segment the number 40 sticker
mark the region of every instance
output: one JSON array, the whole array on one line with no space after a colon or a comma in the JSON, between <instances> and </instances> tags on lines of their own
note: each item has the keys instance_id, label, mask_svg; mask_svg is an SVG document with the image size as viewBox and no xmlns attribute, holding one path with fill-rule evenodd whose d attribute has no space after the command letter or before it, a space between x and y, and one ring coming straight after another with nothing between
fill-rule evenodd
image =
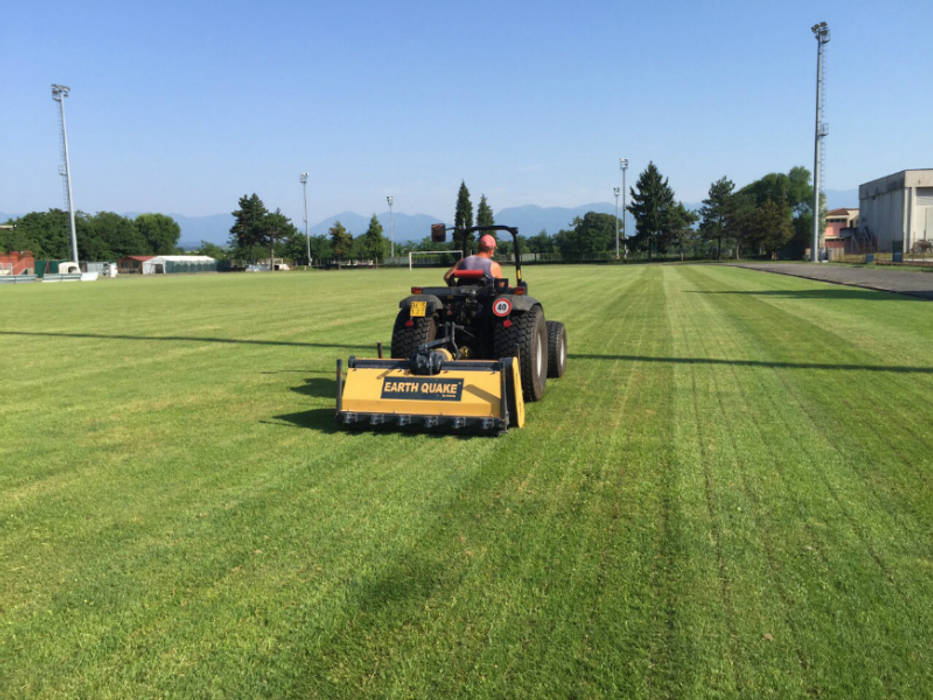
<instances>
[{"instance_id":1,"label":"number 40 sticker","mask_svg":"<svg viewBox=\"0 0 933 700\"><path fill-rule=\"evenodd\" d=\"M512 309L511 303L508 299L500 298L494 301L492 308L495 315L499 317L503 317L508 316Z\"/></svg>"}]
</instances>

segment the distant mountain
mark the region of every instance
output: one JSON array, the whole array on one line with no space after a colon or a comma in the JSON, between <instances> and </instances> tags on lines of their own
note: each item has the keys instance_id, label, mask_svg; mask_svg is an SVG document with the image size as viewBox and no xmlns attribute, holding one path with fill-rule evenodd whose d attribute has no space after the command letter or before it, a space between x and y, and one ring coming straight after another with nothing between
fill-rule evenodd
<instances>
[{"instance_id":1,"label":"distant mountain","mask_svg":"<svg viewBox=\"0 0 933 700\"><path fill-rule=\"evenodd\" d=\"M497 223L510 226L517 226L523 236L530 237L536 235L543 230L552 236L562 229L570 229L576 217L583 217L587 212L592 211L611 215L615 214L615 204L608 202L602 202L572 207L542 207L535 205L529 205L505 208L495 213L495 219ZM630 214L626 214L625 222L626 232L631 236L635 229L634 221ZM620 210L622 205L620 200Z\"/></svg>"},{"instance_id":2,"label":"distant mountain","mask_svg":"<svg viewBox=\"0 0 933 700\"><path fill-rule=\"evenodd\" d=\"M234 217L230 214L219 214L197 217L190 217L174 213L168 215L178 223L181 229L181 234L179 242L180 247L189 250L199 248L202 240L219 245L224 246L228 243L230 229L234 223ZM136 214L129 213L125 216L131 216L135 218Z\"/></svg>"},{"instance_id":3,"label":"distant mountain","mask_svg":"<svg viewBox=\"0 0 933 700\"><path fill-rule=\"evenodd\" d=\"M432 223L439 223L440 219L424 214L416 214L412 215L395 212L391 222L388 211L376 215L383 227L383 235L388 239L392 233L393 225L395 242L419 241L430 236L430 227ZM353 212L346 211L329 217L311 226L311 235L327 235L330 228L338 221L353 235L357 236L363 233L368 229L371 215L366 216ZM302 223L294 222L301 231Z\"/></svg>"}]
</instances>

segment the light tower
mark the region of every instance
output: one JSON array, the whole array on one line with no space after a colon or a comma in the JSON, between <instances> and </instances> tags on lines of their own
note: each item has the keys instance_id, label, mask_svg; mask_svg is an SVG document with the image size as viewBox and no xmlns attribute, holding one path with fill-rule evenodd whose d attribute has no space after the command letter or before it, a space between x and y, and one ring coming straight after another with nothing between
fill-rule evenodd
<instances>
[{"instance_id":1,"label":"light tower","mask_svg":"<svg viewBox=\"0 0 933 700\"><path fill-rule=\"evenodd\" d=\"M616 256L617 261L620 257L619 252L619 222L618 217L619 211L618 211L620 188L619 186L614 186L612 190L614 194L615 202L615 210Z\"/></svg>"},{"instance_id":2,"label":"light tower","mask_svg":"<svg viewBox=\"0 0 933 700\"><path fill-rule=\"evenodd\" d=\"M394 197L391 195L387 195L386 200L389 208L390 218L390 229L391 251L390 257L393 258L395 257L394 252L394 226L393 209Z\"/></svg>"},{"instance_id":3,"label":"light tower","mask_svg":"<svg viewBox=\"0 0 933 700\"><path fill-rule=\"evenodd\" d=\"M823 122L823 66L824 46L830 41L830 31L827 23L823 21L812 26L811 30L818 43L817 62L815 134L814 157L814 174L813 181L814 193L813 216L813 236L811 250L811 262L817 262L819 253L819 241L821 173L823 150L823 140L828 133L828 125Z\"/></svg>"},{"instance_id":4,"label":"light tower","mask_svg":"<svg viewBox=\"0 0 933 700\"><path fill-rule=\"evenodd\" d=\"M307 197L307 186L309 175L308 171L300 173L300 181L303 186L304 196L304 219L306 232L307 252L308 267L310 268L311 264L310 241L308 210Z\"/></svg>"},{"instance_id":5,"label":"light tower","mask_svg":"<svg viewBox=\"0 0 933 700\"><path fill-rule=\"evenodd\" d=\"M62 142L63 169L59 172L65 179L69 211L70 231L73 262L78 263L78 252L76 236L75 217L70 172L70 164L67 137L64 102L64 98L69 96L70 88L64 85L52 84L51 89L53 100L58 102L60 106L60 115Z\"/></svg>"},{"instance_id":6,"label":"light tower","mask_svg":"<svg viewBox=\"0 0 933 700\"><path fill-rule=\"evenodd\" d=\"M622 194L623 198L622 227L622 234L623 240L626 240L625 214L626 208L626 171L630 161L626 158L620 158L619 162L622 173ZM625 243L624 251L627 258L627 243ZM618 242L616 255L618 259Z\"/></svg>"}]
</instances>

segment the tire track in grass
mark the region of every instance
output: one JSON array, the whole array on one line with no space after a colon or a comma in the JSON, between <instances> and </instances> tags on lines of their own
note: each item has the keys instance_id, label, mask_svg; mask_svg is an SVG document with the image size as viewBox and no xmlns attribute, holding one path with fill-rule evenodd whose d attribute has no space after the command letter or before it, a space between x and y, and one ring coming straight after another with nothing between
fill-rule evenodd
<instances>
[{"instance_id":1,"label":"tire track in grass","mask_svg":"<svg viewBox=\"0 0 933 700\"><path fill-rule=\"evenodd\" d=\"M545 511L531 521L543 526L531 525L524 518L519 532L525 533L518 545L530 536L530 548L522 547L517 576L520 581L536 580L541 574L542 559L550 561L552 572L546 579L543 597L537 598L533 592L530 604L537 600L537 612L523 622L516 620L515 599L503 606L501 615L493 619L483 639L496 639L494 646L477 648L476 661L466 677L476 679L484 675L489 678L497 658L501 661L502 647L515 650L506 654L508 670L527 681L528 656L542 660L532 664L539 668L555 664L554 634L568 636L568 646L579 646L580 640L570 629L577 630L581 620L579 612L572 612L583 604L578 602L567 608L568 600L560 596L561 590L585 588L584 557L578 553L567 579L554 580L554 573L564 568L559 562L567 557L570 534L582 529L581 536L585 536L589 529L573 524L580 519L572 514L582 509L579 485L581 477L578 467L581 456L568 441L556 441L559 449L567 451L567 458L552 454L546 465L534 466L522 479L526 494L534 490L555 495L546 497L542 504L549 504ZM495 535L504 540L502 547L490 542L488 552L493 553L512 550L517 544L509 544L515 537L514 523ZM498 580L485 592L512 598L511 587ZM605 375L601 368L594 368L586 380L585 388ZM507 573L516 567L507 557L501 566L493 565L511 581ZM513 510L513 517L520 517L524 509L521 500L508 500ZM570 529L550 526L544 523L564 521L570 516ZM570 437L574 432L573 427L565 422L558 425L558 429ZM576 404L588 405L586 390L579 390ZM527 638L516 632L534 628L536 632ZM572 369L562 382L566 383L580 369ZM490 574L478 567L477 574L481 580ZM507 679L502 679L499 686L504 690L509 687ZM559 472L552 471L556 463L565 465ZM549 641L541 648L536 640L545 638ZM598 412L600 408L589 403L589 411ZM541 623L545 620L549 621L543 630ZM569 629L566 623L575 620ZM547 398L540 406L546 408ZM541 537L541 533L551 533L546 537ZM464 692L468 686L462 686L460 692ZM603 392L605 402L610 398ZM527 589L527 584L518 590Z\"/></svg>"},{"instance_id":2,"label":"tire track in grass","mask_svg":"<svg viewBox=\"0 0 933 700\"><path fill-rule=\"evenodd\" d=\"M873 406L890 405L891 393L896 393L899 399L896 404L898 428L905 430L924 445L920 450L926 454L933 451L933 443L929 443L910 428L911 422L916 422L916 411L911 411L910 394L899 386L896 392L881 392L877 387L875 382L867 382L863 388L863 392L867 392L863 402ZM880 492L867 481L868 474L855 468L858 464L871 462L874 455L869 456L863 452L861 460L848 453L861 447L863 440L837 444L836 449L845 452L846 467L861 481L866 484L866 489L878 500L879 504L893 520L901 520L902 503L898 503L896 509L889 500L885 501ZM923 460L915 461L903 453L904 441L894 442L895 438L887 433L879 431L877 421L871 419L868 432L885 441L889 448L884 454L898 460L904 465L918 475L918 483L923 483L926 475L922 467ZM826 413L813 421L814 425L828 423L835 423L836 430L831 432L841 434L852 431L851 422L844 425L837 421L834 413ZM823 387L824 382L813 382L806 388L812 393L820 395L816 397L823 404L830 404L840 401L837 396L827 394ZM818 336L821 340L818 354L826 354L843 343L824 338L826 333L816 328L814 332L806 334L811 339ZM896 374L892 379L902 379L912 386L912 391L923 391L919 382L910 382ZM789 315L781 307L774 307L771 314L779 318L785 318ZM920 405L930 406L927 395L918 396ZM812 323L804 318L798 318L800 314L793 314L799 323ZM926 393L933 389L933 381L924 378L929 388ZM785 345L791 341L781 338L779 343ZM769 306L773 306L770 300L762 303ZM915 537L919 534L914 530L909 533ZM854 411L847 411L847 417L853 415ZM796 324L776 324L784 327ZM740 313L736 316L740 318L744 315ZM821 425L821 432L826 427ZM835 389L834 385L825 383Z\"/></svg>"},{"instance_id":3,"label":"tire track in grass","mask_svg":"<svg viewBox=\"0 0 933 700\"><path fill-rule=\"evenodd\" d=\"M882 392L874 380L863 385L863 404L893 408L898 429L904 431L921 445L920 452L927 455L933 451L933 445L912 429L911 424L917 421L917 411L910 408L916 404L930 406L927 396L933 388L933 380L922 376L920 381L911 382L896 374L890 381L911 385L911 392L899 385L895 391ZM871 472L856 467L860 464L870 464L878 457L860 449L863 440L832 442L833 449L842 461L843 466L864 484L864 490L874 498L890 520L903 530L905 535L916 538L921 535L916 524L912 528L906 523L901 513L904 509L903 499L895 503L893 495L887 492L883 495L869 479ZM857 434L870 433L887 445L884 455L898 461L917 475L917 484L925 483L924 459L914 460L903 448L912 442L897 439L890 431L879 431L878 421L870 420L868 429ZM813 432L823 434L844 434L852 431L852 420L843 425L835 417L837 412L825 412L817 417L808 409ZM850 343L844 343L819 328L805 334L812 344L819 343L819 348L808 354L824 355L844 345L854 346ZM838 395L827 392L824 384L834 390L836 386L826 382L812 382L805 385L808 393L822 405L831 405L839 401ZM772 308L771 315L777 318L788 318L788 312L772 303L770 299L761 303ZM778 376L787 390L793 387L788 381L792 374L779 372ZM808 326L813 323L804 316L795 313L793 319ZM799 383L794 383L798 404L803 405ZM926 394L914 394L920 401L912 402L912 392L924 391L923 386L927 387ZM909 508L916 521L919 514L916 509ZM891 407L891 395L898 396L897 402ZM780 323L781 327L793 327L794 323ZM835 430L827 430L827 424L834 424ZM779 344L786 345L789 341L782 338ZM933 418L933 411L927 411Z\"/></svg>"},{"instance_id":4,"label":"tire track in grass","mask_svg":"<svg viewBox=\"0 0 933 700\"><path fill-rule=\"evenodd\" d=\"M810 456L811 450L806 449L807 445L801 442L800 431L787 420L786 408L784 412L778 411L775 418L784 424L791 441L797 443L792 453L806 455L805 459L810 463L809 471L819 473L819 477L825 488L830 494L831 501L836 509L845 509L828 478L823 464L826 460L818 460ZM835 579L839 585L845 587L843 580L839 578L839 573L834 576L831 572L840 571L839 567L832 564L824 552L833 551L826 543L818 549L818 553L824 565L824 575ZM787 372L775 370L775 379L786 389L781 395L786 395L787 391L793 389L788 384ZM812 524L806 516L806 512L800 511L807 522L806 527L811 542L819 542L823 540L813 528ZM787 491L792 493L796 491L796 482L785 477L783 468L780 472ZM754 328L749 328L744 331L745 336L753 339L757 336ZM754 375L760 386L768 388L763 382L764 375L759 372ZM799 493L796 502L801 505L806 499L801 500ZM815 418L811 413L808 419L815 424ZM767 440L767 436L762 433L760 438ZM782 464L784 460L778 459L778 467ZM819 434L814 425L813 434ZM837 463L841 461L832 459L830 463ZM848 517L850 528L852 518ZM741 318L741 314L737 314L736 318Z\"/></svg>"},{"instance_id":5,"label":"tire track in grass","mask_svg":"<svg viewBox=\"0 0 933 700\"><path fill-rule=\"evenodd\" d=\"M614 398L610 392L592 390L601 382L604 386L610 378L605 374L605 363L599 361L575 391L577 408L569 406L559 412L566 418L555 426L555 435L558 451L549 461L550 465L563 464L559 474L541 473L540 467L526 474L524 481L529 481L540 490L546 489L549 482L554 483L554 497L548 499L551 505L542 516L542 521L551 523L572 518L574 513L585 513L593 492L585 483L597 480L596 465L606 460L598 458L601 451L610 451L608 445L595 451L587 450L586 457L595 468L580 470L582 454L574 444L577 427L586 415L605 415ZM559 594L562 588L583 589L592 595L585 583L588 546L581 546L565 585L551 579L540 613L518 627L540 627L541 621L548 620L547 644L543 650L538 648L536 655L544 665L553 653L553 636L571 620L580 620L579 614L568 608L568 601ZM565 538L578 529L583 530L577 536L587 538L593 527L573 526L578 516L567 523L572 528L543 526L542 530L555 533L549 538L536 537L531 552L522 558L520 579L532 578L543 560L553 558L555 552L566 552L568 544ZM513 640L510 647L516 650L509 655L505 674L522 673L529 653L536 646L533 638L527 641ZM515 627L510 616L502 616L499 622L493 624L487 636L493 638L508 634L509 629ZM492 668L495 655L487 653L479 656L473 670L473 675ZM595 317L589 326L599 328L604 337L606 310L601 307L590 314ZM569 378L580 371L581 363L569 364L568 375L558 386L563 387ZM578 648L582 641L577 634L571 633L567 644ZM588 337L589 333L577 331L577 337ZM628 296L624 290L619 297L620 302ZM545 630L539 630L535 639L545 635ZM503 691L508 690L508 684L499 684ZM582 620L573 627L577 633ZM599 403L593 403L593 397L599 397ZM617 367L612 379L622 369ZM623 330L626 324L619 324L618 329ZM617 423L623 414L617 414ZM578 601L573 607L581 607Z\"/></svg>"},{"instance_id":6,"label":"tire track in grass","mask_svg":"<svg viewBox=\"0 0 933 700\"><path fill-rule=\"evenodd\" d=\"M739 643L740 635L735 623L737 612L723 548L723 535L719 520L721 515L713 485L714 481L711 466L714 456L711 451L712 432L705 426L701 417L705 414L700 405L700 388L697 377L702 372L708 383L709 370L702 370L697 364L690 364L686 370L689 374L692 416L684 417L697 432L688 439L677 441L681 451L688 449L690 444L695 444L701 466L703 495L715 556L715 565L719 591L725 615L723 621L727 635L726 645L731 656L730 663L733 686L726 691L741 693L750 686L743 669L738 662L741 657ZM667 305L679 323L679 337L686 352L677 351L680 356L692 356L696 353L690 351L690 344L699 344L701 357L710 357L703 341L706 329L699 326L700 314L681 314L681 304ZM711 394L705 382L705 395Z\"/></svg>"},{"instance_id":7,"label":"tire track in grass","mask_svg":"<svg viewBox=\"0 0 933 700\"><path fill-rule=\"evenodd\" d=\"M794 606L789 593L782 582L782 570L775 557L775 543L767 522L762 518L762 504L749 479L749 474L757 470L745 457L745 451L737 439L738 426L733 424L731 429L725 431L739 478L745 502L754 506L753 516L756 524L754 531L758 533L762 540L764 560L770 575L768 579L781 602L783 620L793 639L791 646L808 688L813 688L809 662L801 642L803 634L792 613ZM697 334L705 356L712 357L704 338L713 338L722 357L729 357L729 350L723 342L724 332L711 333L711 323L704 331ZM740 395L744 408L740 413L749 419L761 444L766 444L758 426L757 409L747 401L748 393L743 391ZM716 390L717 413L725 418L733 414L723 401L723 391ZM727 370L732 377L731 386L743 386L742 378L734 365L727 365ZM685 274L694 284L698 284L696 277L690 274L691 270ZM744 338L747 334L736 334ZM747 374L757 374L749 370ZM708 313L706 317L713 321Z\"/></svg>"}]
</instances>

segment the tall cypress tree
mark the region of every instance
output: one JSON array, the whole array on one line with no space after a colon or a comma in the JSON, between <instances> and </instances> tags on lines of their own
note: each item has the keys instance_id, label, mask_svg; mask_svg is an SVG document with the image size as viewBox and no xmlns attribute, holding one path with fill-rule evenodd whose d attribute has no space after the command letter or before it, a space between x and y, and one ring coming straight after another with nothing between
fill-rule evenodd
<instances>
[{"instance_id":1,"label":"tall cypress tree","mask_svg":"<svg viewBox=\"0 0 933 700\"><path fill-rule=\"evenodd\" d=\"M495 224L493 212L487 201L485 194L483 194L477 208L477 226L490 226Z\"/></svg>"},{"instance_id":2,"label":"tall cypress tree","mask_svg":"<svg viewBox=\"0 0 933 700\"><path fill-rule=\"evenodd\" d=\"M469 193L464 181L462 181L458 193L456 205L454 224L455 228L459 230L469 228L473 226L473 209ZM469 253L472 249L473 237L473 233L463 233L461 236L461 248L465 254Z\"/></svg>"}]
</instances>

